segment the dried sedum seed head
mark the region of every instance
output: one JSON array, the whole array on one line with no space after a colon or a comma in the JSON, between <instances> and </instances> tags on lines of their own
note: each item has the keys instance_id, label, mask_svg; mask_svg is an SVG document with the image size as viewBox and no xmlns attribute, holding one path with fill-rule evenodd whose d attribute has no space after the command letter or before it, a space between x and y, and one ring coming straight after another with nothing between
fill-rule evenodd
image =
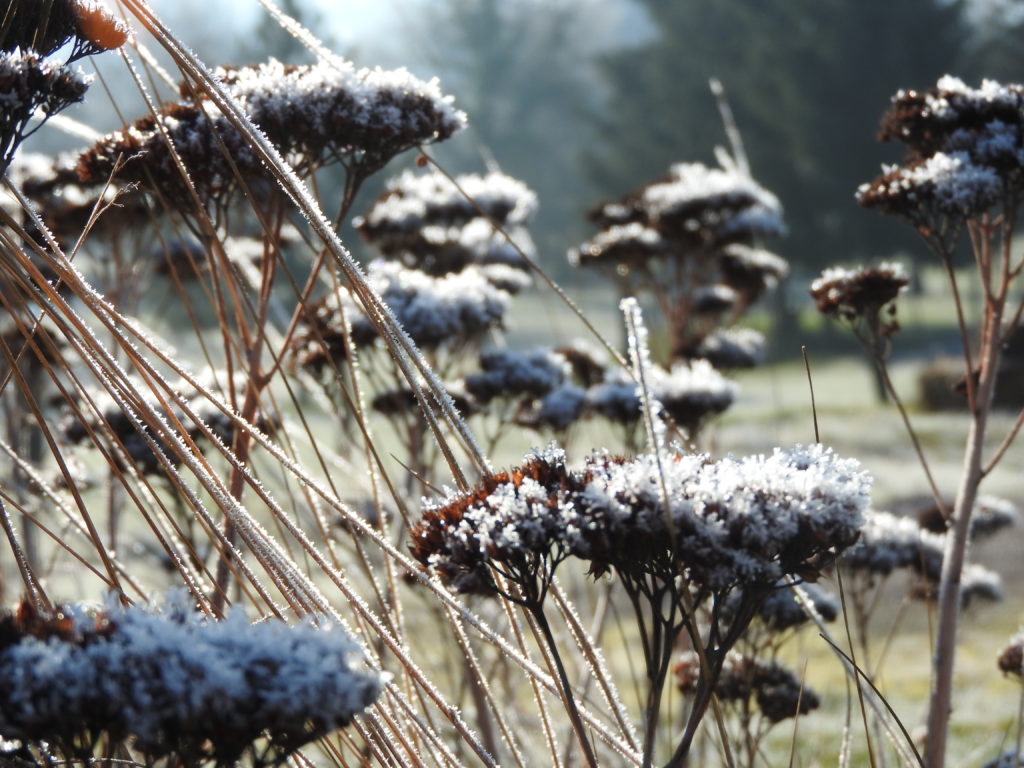
<instances>
[{"instance_id":1,"label":"dried sedum seed head","mask_svg":"<svg viewBox=\"0 0 1024 768\"><path fill-rule=\"evenodd\" d=\"M29 744L74 745L80 737L105 733L115 741L131 737L135 748L152 761L174 755L231 764L258 739L269 738L268 763L279 764L297 748L347 724L378 697L384 680L355 662L359 649L340 628L327 621L290 626L276 620L252 624L237 609L222 621L209 621L194 611L183 596L161 607L120 607L112 598L102 610L89 613L71 606L52 616L39 616L25 603L17 614L0 617L0 734Z\"/></svg>"}]
</instances>

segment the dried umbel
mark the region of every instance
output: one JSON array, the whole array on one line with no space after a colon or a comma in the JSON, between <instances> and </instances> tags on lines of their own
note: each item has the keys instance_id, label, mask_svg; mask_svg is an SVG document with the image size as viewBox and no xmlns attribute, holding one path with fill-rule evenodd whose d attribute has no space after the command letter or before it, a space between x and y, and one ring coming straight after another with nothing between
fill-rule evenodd
<instances>
[{"instance_id":1,"label":"dried umbel","mask_svg":"<svg viewBox=\"0 0 1024 768\"><path fill-rule=\"evenodd\" d=\"M288 67L275 60L256 66L216 71L231 94L283 155L301 171L308 172L329 163L342 162L364 177L412 146L446 139L465 125L465 115L452 107L452 98L442 94L436 81L422 82L405 71L357 70L350 62L334 59L314 65ZM184 91L198 99L193 103L174 104L100 140L80 158L79 173L84 184L103 184L117 167L116 180L139 183L144 189L159 193L187 211L193 208L192 197L168 146L168 140L182 160L203 204L226 205L242 183L262 185L270 176L246 139L202 92Z\"/></svg>"},{"instance_id":2,"label":"dried umbel","mask_svg":"<svg viewBox=\"0 0 1024 768\"><path fill-rule=\"evenodd\" d=\"M625 573L682 573L696 586L719 592L742 585L773 584L785 574L817 574L831 554L849 546L857 537L870 483L855 461L840 459L829 449L813 446L761 456L713 461L706 456L674 452L660 464L651 454L628 460L597 454L578 473L566 470L562 453L554 450L534 457L521 469L489 478L479 490L427 510L414 535L414 554L421 563L436 567L447 580L470 585L488 584L487 564L519 556L520 543L529 552L566 553L589 562L595 575L613 569ZM664 473L670 507L665 510L660 473Z\"/></svg>"},{"instance_id":3,"label":"dried umbel","mask_svg":"<svg viewBox=\"0 0 1024 768\"><path fill-rule=\"evenodd\" d=\"M696 588L722 594L736 587L773 584L786 574L814 577L835 555L857 541L871 481L855 461L839 458L829 449L819 445L788 450L777 449L772 455L713 461L702 455L674 453L660 462L648 454L627 462L598 454L584 467L584 490L579 499L579 533L573 535L573 554L589 561L595 574L611 569L624 573L659 573L668 578L682 572Z\"/></svg>"},{"instance_id":4,"label":"dried umbel","mask_svg":"<svg viewBox=\"0 0 1024 768\"><path fill-rule=\"evenodd\" d=\"M858 267L851 269L836 267L827 268L811 285L810 292L816 303L818 310L824 314L845 319L851 319L877 313L896 299L909 283L909 277L901 264L892 262L883 262L874 267Z\"/></svg>"},{"instance_id":5,"label":"dried umbel","mask_svg":"<svg viewBox=\"0 0 1024 768\"><path fill-rule=\"evenodd\" d=\"M18 613L0 618L0 731L7 746L14 740L69 759L91 759L93 747L103 735L115 742L131 738L131 748L144 756L147 764L170 756L189 768L209 761L226 767L250 752L255 765L279 765L298 748L347 724L378 697L384 680L379 675L359 668L357 647L339 627L327 621L290 626L276 620L252 624L236 609L223 621L210 621L194 611L183 597L162 607L119 607L113 599L102 609L89 612L71 605L52 616L40 616L24 603Z\"/></svg>"},{"instance_id":6,"label":"dried umbel","mask_svg":"<svg viewBox=\"0 0 1024 768\"><path fill-rule=\"evenodd\" d=\"M674 165L669 175L620 200L597 207L590 217L604 229L593 238L568 254L573 265L599 267L616 282L622 295L652 296L664 319L671 361L694 360L704 356L703 342L720 327L733 326L750 305L787 274L788 268L784 259L752 246L764 239L786 233L778 200L723 154L721 168L711 168L695 162ZM743 365L752 364L756 355L745 355Z\"/></svg>"},{"instance_id":7,"label":"dried umbel","mask_svg":"<svg viewBox=\"0 0 1024 768\"><path fill-rule=\"evenodd\" d=\"M70 63L85 56L118 47L127 40L128 28L93 0L14 0L6 5L0 26L0 109L0 172L7 169L18 146L49 118L75 103L82 101L90 80L79 70L71 70ZM70 44L69 56L62 62L46 58ZM30 130L28 126L33 117L40 117L39 123Z\"/></svg>"},{"instance_id":8,"label":"dried umbel","mask_svg":"<svg viewBox=\"0 0 1024 768\"><path fill-rule=\"evenodd\" d=\"M7 169L19 144L39 127L28 129L30 121L38 110L45 119L57 114L72 104L82 101L90 80L83 74L65 65L50 61L32 51L0 52L0 103L4 103L0 115L0 170Z\"/></svg>"},{"instance_id":9,"label":"dried umbel","mask_svg":"<svg viewBox=\"0 0 1024 768\"><path fill-rule=\"evenodd\" d=\"M636 222L645 223L672 241L707 248L719 247L735 242L748 242L757 238L776 237L785 233L781 207L776 197L745 174L734 168L712 168L699 163L682 163L672 166L668 178L653 183L620 202L607 204L595 210L591 218L606 227Z\"/></svg>"},{"instance_id":10,"label":"dried umbel","mask_svg":"<svg viewBox=\"0 0 1024 768\"><path fill-rule=\"evenodd\" d=\"M753 329L738 327L715 330L706 336L695 349L695 356L706 361L716 369L727 370L752 368L761 365L765 360L767 343L764 335Z\"/></svg>"},{"instance_id":11,"label":"dried umbel","mask_svg":"<svg viewBox=\"0 0 1024 768\"><path fill-rule=\"evenodd\" d=\"M800 627L811 621L803 602L794 594L794 590L786 580L776 584L774 589L765 596L760 604L756 617L770 633L780 633ZM815 584L803 583L798 585L803 597L823 621L828 622L834 621L839 615L841 607L836 597ZM736 590L724 603L720 608L722 619L727 625L731 621L737 607L743 604L744 595L742 590Z\"/></svg>"},{"instance_id":12,"label":"dried umbel","mask_svg":"<svg viewBox=\"0 0 1024 768\"><path fill-rule=\"evenodd\" d=\"M569 260L574 266L585 265L608 265L614 270L633 270L642 269L649 261L668 255L670 251L670 244L654 229L639 222L632 222L622 225L614 224L603 230L591 240L570 251Z\"/></svg>"},{"instance_id":13,"label":"dried umbel","mask_svg":"<svg viewBox=\"0 0 1024 768\"><path fill-rule=\"evenodd\" d=\"M498 573L518 588L519 594L503 593L508 598L537 604L542 600L556 567L568 554L566 539L574 525L573 494L578 491L578 479L565 468L565 456L560 450L551 449L529 457L521 467L489 477L470 493L456 495L439 505L427 508L411 533L413 558L438 572L443 581L460 592L490 594L501 591L493 575Z\"/></svg>"},{"instance_id":14,"label":"dried umbel","mask_svg":"<svg viewBox=\"0 0 1024 768\"><path fill-rule=\"evenodd\" d=\"M751 304L767 291L777 286L789 274L789 266L785 259L772 252L740 243L734 243L725 247L718 258L722 276L722 282L730 287L740 295L745 306Z\"/></svg>"},{"instance_id":15,"label":"dried umbel","mask_svg":"<svg viewBox=\"0 0 1024 768\"><path fill-rule=\"evenodd\" d=\"M880 139L901 141L908 146L908 156L904 166L884 166L881 176L857 189L857 200L866 207L906 218L928 237L954 234L961 223L1000 205L1010 204L1024 187L1024 88L1018 85L1003 85L986 79L978 89L967 87L961 80L947 75L939 80L935 88L923 92L899 91L893 98L890 109L883 118Z\"/></svg>"},{"instance_id":16,"label":"dried umbel","mask_svg":"<svg viewBox=\"0 0 1024 768\"><path fill-rule=\"evenodd\" d=\"M932 602L937 596L946 544L946 534L937 534L921 528L914 518L899 517L887 512L871 510L866 514L866 522L859 540L842 554L838 564L845 571L871 584L888 577L896 570L906 570L914 576L910 591L911 597ZM975 600L998 601L1003 597L1001 578L993 571L978 564L968 564L963 569L960 580L960 600L964 606Z\"/></svg>"},{"instance_id":17,"label":"dried umbel","mask_svg":"<svg viewBox=\"0 0 1024 768\"><path fill-rule=\"evenodd\" d=\"M405 331L420 348L432 353L442 350L456 350L479 343L489 329L500 327L512 296L492 283L479 268L470 267L458 273L437 277L405 267L396 262L374 261L367 269L368 282L388 306ZM369 346L378 338L376 328L353 295L344 287L328 295L308 311L294 339L292 347L297 364L318 374L340 364L346 359L344 339L347 332L355 346Z\"/></svg>"},{"instance_id":18,"label":"dried umbel","mask_svg":"<svg viewBox=\"0 0 1024 768\"><path fill-rule=\"evenodd\" d=\"M1017 525L1020 516L1017 507L1009 500L993 496L984 495L977 498L970 520L970 536L973 541L987 539L1008 528ZM933 533L942 534L949 529L950 523L936 504L934 500L930 498L916 508L915 516L920 527ZM945 509L952 509L952 499L945 499L943 505Z\"/></svg>"},{"instance_id":19,"label":"dried umbel","mask_svg":"<svg viewBox=\"0 0 1024 768\"><path fill-rule=\"evenodd\" d=\"M522 182L495 171L486 175L468 174L450 178L438 171L420 174L408 171L391 181L366 215L355 220L356 229L385 256L435 275L459 271L469 264L505 264L526 268L518 247L532 257L533 247L524 226L536 207L536 196ZM501 227L514 239L514 246L495 227Z\"/></svg>"},{"instance_id":20,"label":"dried umbel","mask_svg":"<svg viewBox=\"0 0 1024 768\"><path fill-rule=\"evenodd\" d=\"M820 707L820 700L817 694L803 683L790 669L775 661L769 661L730 654L726 658L715 688L716 695L723 704L741 706L753 699L763 716L772 724L810 712ZM685 695L693 695L696 689L699 672L699 664L695 653L688 651L676 665L675 670L677 688Z\"/></svg>"},{"instance_id":21,"label":"dried umbel","mask_svg":"<svg viewBox=\"0 0 1024 768\"><path fill-rule=\"evenodd\" d=\"M1004 674L1014 676L1020 679L1024 678L1024 631L1014 636L998 657L998 667Z\"/></svg>"},{"instance_id":22,"label":"dried umbel","mask_svg":"<svg viewBox=\"0 0 1024 768\"><path fill-rule=\"evenodd\" d=\"M0 50L7 52L32 50L43 56L49 56L70 43L69 62L103 51L118 48L127 41L129 31L126 24L114 16L95 0L13 0L7 4L0 29Z\"/></svg>"},{"instance_id":23,"label":"dried umbel","mask_svg":"<svg viewBox=\"0 0 1024 768\"><path fill-rule=\"evenodd\" d=\"M568 373L565 359L548 349L540 348L524 353L502 349L485 350L479 357L480 372L470 374L465 377L465 388L479 401L485 404L496 398L532 400L546 395L564 383Z\"/></svg>"}]
</instances>

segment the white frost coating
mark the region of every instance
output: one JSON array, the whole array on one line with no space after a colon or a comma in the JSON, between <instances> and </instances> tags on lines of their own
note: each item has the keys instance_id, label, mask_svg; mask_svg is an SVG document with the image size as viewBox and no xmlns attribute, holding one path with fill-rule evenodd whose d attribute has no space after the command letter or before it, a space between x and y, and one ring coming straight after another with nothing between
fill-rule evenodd
<instances>
[{"instance_id":1,"label":"white frost coating","mask_svg":"<svg viewBox=\"0 0 1024 768\"><path fill-rule=\"evenodd\" d=\"M470 174L455 176L455 183L439 171L420 174L407 171L389 182L385 193L373 206L364 219L365 224L371 228L415 229L432 220L466 220L480 217L476 204L500 224L522 224L536 211L537 197L523 182L499 172L492 172L486 175Z\"/></svg>"},{"instance_id":2,"label":"white frost coating","mask_svg":"<svg viewBox=\"0 0 1024 768\"><path fill-rule=\"evenodd\" d=\"M440 117L442 127L450 134L466 125L466 114L454 108L454 97L442 94L437 77L425 82L415 77L406 70L358 69L350 62L335 58L328 62L289 68L274 59L254 67L242 68L231 73L230 92L258 124L267 117L277 118L289 116L296 104L301 104L307 125L304 130L315 130L319 135L329 136L333 125L341 119L337 111L337 100L341 95L350 103L344 120L376 130L402 130L422 119L418 114L406 112L386 100L388 96L418 98L427 102ZM215 70L213 75L224 77L225 70Z\"/></svg>"},{"instance_id":3,"label":"white frost coating","mask_svg":"<svg viewBox=\"0 0 1024 768\"><path fill-rule=\"evenodd\" d=\"M994 80L984 79L979 89L967 86L962 79L947 74L939 79L936 84L936 94L927 94L925 98L926 107L929 113L941 120L953 120L964 107L975 109L991 106L1016 107L1022 103L1022 94L1019 87L1006 86Z\"/></svg>"},{"instance_id":4,"label":"white frost coating","mask_svg":"<svg viewBox=\"0 0 1024 768\"><path fill-rule=\"evenodd\" d=\"M584 492L579 556L588 557L593 545L628 548L630 540L641 542L665 540L663 495L659 487L664 477L681 560L688 566L691 577L714 589L737 583L769 583L782 577L795 563L785 561L794 554L791 548L810 535L840 546L848 545L863 522L863 512L867 505L870 479L855 460L842 459L821 444L736 459L729 457L713 463L707 456L677 453L659 469L649 454L623 464L598 456L591 460L592 479Z\"/></svg>"},{"instance_id":5,"label":"white frost coating","mask_svg":"<svg viewBox=\"0 0 1024 768\"><path fill-rule=\"evenodd\" d=\"M733 327L714 331L703 340L697 350L697 356L707 358L716 366L721 368L744 367L752 367L762 363L766 355L766 338L762 333L754 329L742 327Z\"/></svg>"},{"instance_id":6,"label":"white frost coating","mask_svg":"<svg viewBox=\"0 0 1024 768\"><path fill-rule=\"evenodd\" d=\"M923 164L904 170L896 182L902 190L913 192L920 189L930 192L940 209L948 212L967 214L987 207L999 199L1002 192L1002 184L998 175L993 169L975 164L966 152L958 151L950 154L939 152L928 158Z\"/></svg>"},{"instance_id":7,"label":"white frost coating","mask_svg":"<svg viewBox=\"0 0 1024 768\"><path fill-rule=\"evenodd\" d=\"M782 208L776 196L755 182L750 176L736 171L709 167L699 163L679 163L671 168L671 181L651 185L643 191L642 200L652 218L656 220L679 212L693 206L738 206L748 211L741 210L736 214L746 216L743 226L758 226L758 231L783 233L785 229L782 219ZM731 225L727 219L724 226L739 229L741 222Z\"/></svg>"},{"instance_id":8,"label":"white frost coating","mask_svg":"<svg viewBox=\"0 0 1024 768\"><path fill-rule=\"evenodd\" d=\"M502 322L511 299L510 294L499 288L475 267L468 267L461 272L437 277L404 266L396 262L377 260L367 270L367 282L381 297L405 331L418 344L429 347L445 343L455 344L467 341ZM372 333L372 326L355 297L344 289L332 295L330 307L342 302L356 333Z\"/></svg>"},{"instance_id":9,"label":"white frost coating","mask_svg":"<svg viewBox=\"0 0 1024 768\"><path fill-rule=\"evenodd\" d=\"M221 622L207 621L181 598L160 608L120 607L110 600L102 614L110 629L90 630L86 618L80 615L75 625L88 642L26 637L0 652L0 687L4 700L0 712L0 731L8 738L26 738L52 727L57 732L71 724L133 734L139 748L160 748L172 732L213 738L225 733L260 735L263 730L294 735L305 733L308 722L318 722L323 733L344 725L376 699L386 678L357 666L358 648L340 628L328 621L291 626L273 620L251 625L238 609Z\"/></svg>"}]
</instances>

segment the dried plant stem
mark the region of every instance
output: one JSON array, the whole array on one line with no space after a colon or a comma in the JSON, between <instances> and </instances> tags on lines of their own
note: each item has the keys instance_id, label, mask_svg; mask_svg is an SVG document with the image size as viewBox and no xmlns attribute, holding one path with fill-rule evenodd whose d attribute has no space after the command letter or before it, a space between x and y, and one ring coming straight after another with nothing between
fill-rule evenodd
<instances>
[{"instance_id":1,"label":"dried plant stem","mask_svg":"<svg viewBox=\"0 0 1024 768\"><path fill-rule=\"evenodd\" d=\"M945 764L949 717L951 712L956 636L960 610L960 586L969 538L971 515L984 474L983 451L988 417L997 376L1000 356L1000 323L1002 306L995 306L986 314L979 359L980 369L976 388L971 384L974 372L967 370L967 379L974 392L963 467L952 516L952 526L947 536L938 599L938 612L932 668L932 679L928 713L928 731L925 747L926 765L930 768L942 768Z\"/></svg>"},{"instance_id":2,"label":"dried plant stem","mask_svg":"<svg viewBox=\"0 0 1024 768\"><path fill-rule=\"evenodd\" d=\"M553 634L540 601L531 601L523 604L533 619L550 652L549 656L554 666L559 692L587 764L591 768L597 768L598 763L594 750L579 712L571 686Z\"/></svg>"},{"instance_id":3,"label":"dried plant stem","mask_svg":"<svg viewBox=\"0 0 1024 768\"><path fill-rule=\"evenodd\" d=\"M836 575L842 609L844 628L846 633L851 663L855 668L859 668L856 656L854 637L851 630L844 586L841 569L836 569ZM866 746L870 765L875 768L876 762L864 694L862 686L858 685L857 690L859 708L861 712ZM862 635L863 643L867 643L866 637ZM870 660L865 659L866 664Z\"/></svg>"}]
</instances>

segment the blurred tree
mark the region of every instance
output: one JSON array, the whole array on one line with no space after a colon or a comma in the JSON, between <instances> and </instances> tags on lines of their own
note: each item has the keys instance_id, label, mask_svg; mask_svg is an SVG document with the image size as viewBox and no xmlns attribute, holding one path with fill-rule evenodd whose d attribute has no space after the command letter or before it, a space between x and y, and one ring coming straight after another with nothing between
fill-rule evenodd
<instances>
[{"instance_id":1,"label":"blurred tree","mask_svg":"<svg viewBox=\"0 0 1024 768\"><path fill-rule=\"evenodd\" d=\"M1002 81L1024 82L1024 0L964 0L964 18L970 32L966 42L971 72L976 78L987 77Z\"/></svg>"},{"instance_id":2,"label":"blurred tree","mask_svg":"<svg viewBox=\"0 0 1024 768\"><path fill-rule=\"evenodd\" d=\"M426 6L416 28L416 42L423 51L425 60L470 117L470 135L438 150L450 170L479 171L484 163L496 163L502 170L526 182L539 195L540 207L531 229L546 267L556 272L566 269L565 250L586 236L586 224L579 215L592 198L579 159L580 148L595 140L594 126L587 116L597 108L598 94L594 49L614 37L613 25L620 18L613 7L622 0L451 0Z\"/></svg>"},{"instance_id":3,"label":"blurred tree","mask_svg":"<svg viewBox=\"0 0 1024 768\"><path fill-rule=\"evenodd\" d=\"M902 87L926 87L958 64L961 36L959 3L930 0L790 0L785 3L764 3L759 0L718 0L714 3L637 0L648 12L659 34L645 45L605 56L601 65L609 86L607 105L598 119L601 140L587 156L592 178L606 196L617 196L664 172L673 161L710 160L712 147L725 139L707 83L710 75L722 79L735 112L756 178L778 194L786 208L791 237L780 247L791 262L810 271L837 261L870 258L910 243L909 237L887 222L874 221L852 201L856 185L875 176L881 160L898 158L899 147L882 148L874 142L878 121L890 95Z\"/></svg>"}]
</instances>

